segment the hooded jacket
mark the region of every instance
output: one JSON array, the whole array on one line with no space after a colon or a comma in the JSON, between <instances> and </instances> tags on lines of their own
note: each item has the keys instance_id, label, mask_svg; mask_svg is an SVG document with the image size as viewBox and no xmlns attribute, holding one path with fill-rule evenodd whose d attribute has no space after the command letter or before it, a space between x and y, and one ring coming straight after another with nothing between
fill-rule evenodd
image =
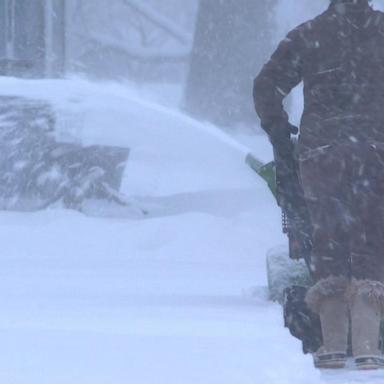
<instances>
[{"instance_id":1,"label":"hooded jacket","mask_svg":"<svg viewBox=\"0 0 384 384\"><path fill-rule=\"evenodd\" d=\"M288 130L288 116L283 107L283 100L296 85L303 81L304 85L304 108L300 128L300 150L311 149L343 140L358 141L384 141L384 13L372 9L367 0L334 0L323 14L297 27L287 35L254 81L254 100L256 110L261 120L261 126L270 134L272 126Z\"/></svg>"}]
</instances>

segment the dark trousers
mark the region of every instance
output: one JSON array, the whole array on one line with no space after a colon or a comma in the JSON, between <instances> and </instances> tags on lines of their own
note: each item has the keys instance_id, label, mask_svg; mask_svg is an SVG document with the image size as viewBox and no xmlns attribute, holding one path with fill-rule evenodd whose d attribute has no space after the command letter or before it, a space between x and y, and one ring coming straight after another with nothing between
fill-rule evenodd
<instances>
[{"instance_id":1,"label":"dark trousers","mask_svg":"<svg viewBox=\"0 0 384 384\"><path fill-rule=\"evenodd\" d=\"M361 143L355 144L348 143L321 147L311 150L300 152L300 174L314 229L313 236L312 266L314 275L318 280L331 276L344 276L352 278L384 281L384 143L376 144Z\"/></svg>"}]
</instances>

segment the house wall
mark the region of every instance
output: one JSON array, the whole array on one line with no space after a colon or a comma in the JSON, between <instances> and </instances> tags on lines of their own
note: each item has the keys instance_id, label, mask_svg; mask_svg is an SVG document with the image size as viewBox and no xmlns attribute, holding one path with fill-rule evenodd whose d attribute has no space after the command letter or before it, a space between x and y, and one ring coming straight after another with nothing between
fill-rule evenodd
<instances>
[{"instance_id":1,"label":"house wall","mask_svg":"<svg viewBox=\"0 0 384 384\"><path fill-rule=\"evenodd\" d=\"M64 2L60 0L0 0L0 73L4 75L10 75L24 77L35 77L58 76L64 72L65 66L65 13Z\"/></svg>"}]
</instances>

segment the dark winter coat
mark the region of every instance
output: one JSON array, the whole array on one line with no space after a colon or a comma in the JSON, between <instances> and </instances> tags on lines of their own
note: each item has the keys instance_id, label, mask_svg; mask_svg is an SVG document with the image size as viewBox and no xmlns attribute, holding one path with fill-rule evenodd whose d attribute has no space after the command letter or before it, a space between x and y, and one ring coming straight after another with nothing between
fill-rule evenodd
<instances>
[{"instance_id":1,"label":"dark winter coat","mask_svg":"<svg viewBox=\"0 0 384 384\"><path fill-rule=\"evenodd\" d=\"M362 140L384 142L384 14L371 8L366 0L358 0L357 3L344 0L335 0L323 14L291 31L277 49L254 82L254 98L256 110L261 120L262 126L268 133L274 125L283 129L287 127L288 117L283 108L282 101L291 90L302 81L304 82L304 111L301 122L300 150L312 149L337 141L350 140L354 142Z\"/></svg>"},{"instance_id":2,"label":"dark winter coat","mask_svg":"<svg viewBox=\"0 0 384 384\"><path fill-rule=\"evenodd\" d=\"M279 144L278 152L288 146L288 136L280 133L289 129L288 118L282 104L284 98L299 82L304 81L304 109L300 129L299 151L300 157L300 175L313 227L312 271L317 280L334 275L384 281L384 26L384 14L371 9L367 0L334 0L327 11L313 20L294 29L281 44L256 79L254 85L255 107L261 119L262 126L270 135L272 143Z\"/></svg>"}]
</instances>

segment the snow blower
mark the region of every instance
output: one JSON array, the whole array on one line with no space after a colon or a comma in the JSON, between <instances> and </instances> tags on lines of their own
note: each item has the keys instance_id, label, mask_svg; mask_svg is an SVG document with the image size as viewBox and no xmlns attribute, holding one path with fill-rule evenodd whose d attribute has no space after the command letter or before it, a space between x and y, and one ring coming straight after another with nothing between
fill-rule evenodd
<instances>
[{"instance_id":1,"label":"snow blower","mask_svg":"<svg viewBox=\"0 0 384 384\"><path fill-rule=\"evenodd\" d=\"M276 248L269 251L267 255L266 265L267 271L269 299L278 302L283 306L284 320L285 325L293 336L301 340L304 353L315 353L322 344L322 337L320 320L319 316L311 311L305 303L305 297L308 290L314 283L311 273L312 225L298 176L297 144L294 140L295 156L295 172L289 172L284 165L284 159L280 158L278 154L274 151L274 161L264 164L250 153L246 158L246 162L260 177L266 181L278 204L282 211L282 228L288 239L288 248ZM382 350L384 351L384 323L382 323L381 339L380 341Z\"/></svg>"}]
</instances>

